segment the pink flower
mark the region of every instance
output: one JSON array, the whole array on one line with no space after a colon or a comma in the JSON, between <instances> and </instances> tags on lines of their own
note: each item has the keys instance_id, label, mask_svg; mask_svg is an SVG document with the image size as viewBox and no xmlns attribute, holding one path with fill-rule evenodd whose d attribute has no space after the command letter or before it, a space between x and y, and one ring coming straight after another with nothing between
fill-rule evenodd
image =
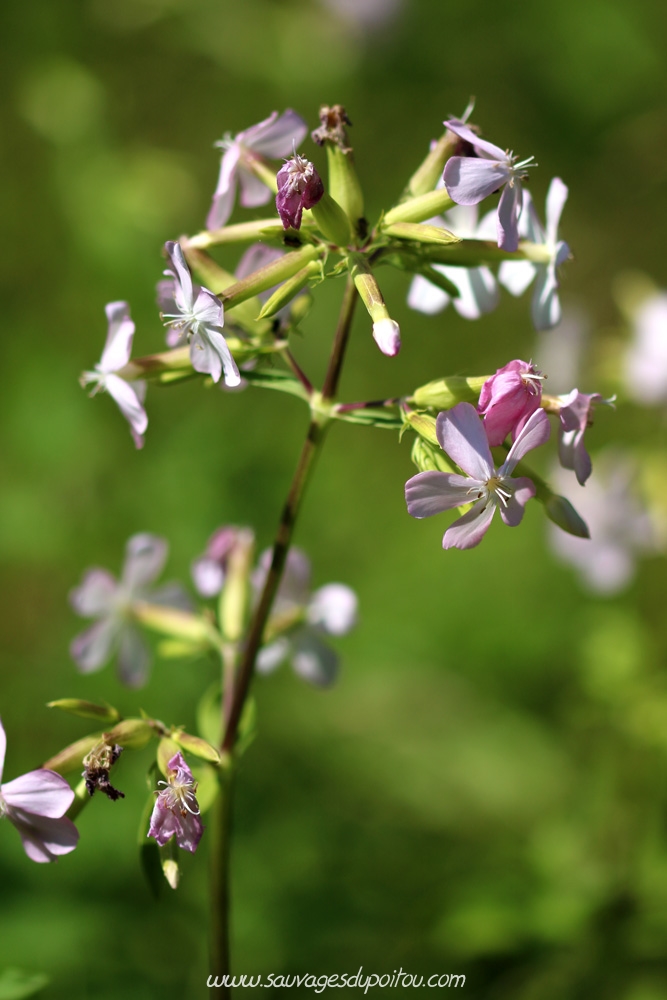
<instances>
[{"instance_id":1,"label":"pink flower","mask_svg":"<svg viewBox=\"0 0 667 1000\"><path fill-rule=\"evenodd\" d=\"M178 751L168 762L167 781L158 782L165 787L158 793L151 818L148 835L154 838L160 846L163 846L174 836L179 847L195 853L204 829L196 796L197 784L182 754Z\"/></svg>"},{"instance_id":2,"label":"pink flower","mask_svg":"<svg viewBox=\"0 0 667 1000\"><path fill-rule=\"evenodd\" d=\"M74 794L66 780L56 772L46 769L38 769L25 774L5 784L0 784L0 817L5 816L16 828L21 836L25 852L31 860L41 863L55 861L59 855L70 853L77 845L79 834L74 824L64 815L74 799ZM4 729L0 721L0 783L2 778L6 747L6 737Z\"/></svg>"},{"instance_id":3,"label":"pink flower","mask_svg":"<svg viewBox=\"0 0 667 1000\"><path fill-rule=\"evenodd\" d=\"M522 205L522 181L525 168L534 165L532 156L518 163L514 155L481 138L469 127L457 119L443 123L449 130L473 146L476 156L453 156L447 162L444 173L445 188L453 201L461 205L476 205L503 186L503 191L498 205L497 224L498 247L509 251L517 251L519 241L518 220Z\"/></svg>"},{"instance_id":4,"label":"pink flower","mask_svg":"<svg viewBox=\"0 0 667 1000\"><path fill-rule=\"evenodd\" d=\"M482 422L471 403L462 402L448 411L439 413L436 423L436 432L441 446L466 475L429 471L417 474L406 483L405 492L408 511L414 518L424 518L473 502L474 506L447 529L443 538L443 548L468 549L478 545L489 527L497 508L504 523L511 527L518 525L523 517L525 504L535 493L535 486L528 477L511 477L515 466L527 452L549 440L550 426L546 413L540 409L529 417L512 446L505 461L499 468L495 468Z\"/></svg>"},{"instance_id":5,"label":"pink flower","mask_svg":"<svg viewBox=\"0 0 667 1000\"><path fill-rule=\"evenodd\" d=\"M115 373L128 363L130 359L135 326L130 316L128 303L121 301L106 304L105 308L108 324L107 338L101 359L93 371L85 371L81 378L81 385L95 383L91 395L95 395L98 391L106 391L111 395L129 424L136 447L142 449L144 442L143 435L147 427L148 419L143 404L147 384L143 381L136 381L130 384Z\"/></svg>"},{"instance_id":6,"label":"pink flower","mask_svg":"<svg viewBox=\"0 0 667 1000\"><path fill-rule=\"evenodd\" d=\"M323 183L313 164L309 161L295 153L292 159L288 159L277 175L278 191L276 198L276 206L284 228L300 229L303 210L312 208L322 197L324 193Z\"/></svg>"},{"instance_id":7,"label":"pink flower","mask_svg":"<svg viewBox=\"0 0 667 1000\"><path fill-rule=\"evenodd\" d=\"M204 553L192 562L191 569L192 577L196 589L201 596L208 598L218 595L222 589L227 571L229 559L235 547L240 543L248 545L252 544L253 536L252 530L248 528L239 528L235 526L223 526L215 531L208 542Z\"/></svg>"},{"instance_id":8,"label":"pink flower","mask_svg":"<svg viewBox=\"0 0 667 1000\"><path fill-rule=\"evenodd\" d=\"M238 182L241 187L241 204L245 207L255 207L265 204L270 200L271 192L253 170L253 164L258 161L263 162L266 157L277 158L287 156L294 147L302 142L307 133L307 126L304 120L289 108L280 117L275 111L265 120L237 134L233 139L228 135L217 145L224 150L218 182L206 224L209 230L219 228L225 225L232 211Z\"/></svg>"},{"instance_id":9,"label":"pink flower","mask_svg":"<svg viewBox=\"0 0 667 1000\"><path fill-rule=\"evenodd\" d=\"M560 409L559 454L560 465L575 472L578 482L583 486L591 474L592 464L584 443L585 430L592 424L592 412L595 404L614 406L614 399L605 399L599 394L582 394L575 388L568 395L559 397L562 405Z\"/></svg>"},{"instance_id":10,"label":"pink flower","mask_svg":"<svg viewBox=\"0 0 667 1000\"><path fill-rule=\"evenodd\" d=\"M484 383L480 394L478 412L484 419L484 428L491 447L500 445L510 433L515 438L532 413L540 407L542 389L541 382L545 377L531 362L527 363L517 359L498 369L496 373Z\"/></svg>"}]
</instances>

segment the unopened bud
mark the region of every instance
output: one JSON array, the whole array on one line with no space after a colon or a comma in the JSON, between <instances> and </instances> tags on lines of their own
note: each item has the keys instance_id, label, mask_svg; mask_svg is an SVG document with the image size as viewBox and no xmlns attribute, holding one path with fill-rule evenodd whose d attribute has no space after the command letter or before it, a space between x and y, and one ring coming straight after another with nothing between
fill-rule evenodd
<instances>
[{"instance_id":1,"label":"unopened bud","mask_svg":"<svg viewBox=\"0 0 667 1000\"><path fill-rule=\"evenodd\" d=\"M455 205L444 187L407 200L394 207L386 213L382 221L382 228L399 222L419 223L438 215Z\"/></svg>"},{"instance_id":2,"label":"unopened bud","mask_svg":"<svg viewBox=\"0 0 667 1000\"><path fill-rule=\"evenodd\" d=\"M181 730L175 730L172 734L173 741L181 748L210 763L217 764L220 760L220 753L213 745L200 737L195 736Z\"/></svg>"},{"instance_id":3,"label":"unopened bud","mask_svg":"<svg viewBox=\"0 0 667 1000\"><path fill-rule=\"evenodd\" d=\"M552 493L544 502L545 511L549 519L564 531L576 537L585 538L590 538L590 533L588 527L567 498Z\"/></svg>"},{"instance_id":4,"label":"unopened bud","mask_svg":"<svg viewBox=\"0 0 667 1000\"><path fill-rule=\"evenodd\" d=\"M450 156L454 154L460 141L458 137L448 130L437 141L433 142L425 159L409 180L407 187L407 193L413 198L427 193L433 190L442 174L446 163Z\"/></svg>"},{"instance_id":5,"label":"unopened bud","mask_svg":"<svg viewBox=\"0 0 667 1000\"><path fill-rule=\"evenodd\" d=\"M348 266L358 292L373 322L373 336L381 350L388 356L395 356L400 348L400 329L398 323L391 319L375 276L364 257L358 254L350 254L348 258Z\"/></svg>"},{"instance_id":6,"label":"unopened bud","mask_svg":"<svg viewBox=\"0 0 667 1000\"><path fill-rule=\"evenodd\" d=\"M104 733L104 739L109 744L118 744L121 748L134 749L140 749L147 745L154 734L154 730L147 720L136 718L122 720L108 732Z\"/></svg>"},{"instance_id":7,"label":"unopened bud","mask_svg":"<svg viewBox=\"0 0 667 1000\"><path fill-rule=\"evenodd\" d=\"M100 705L80 699L71 698L67 699L61 699L47 703L47 707L52 708L56 708L83 718L91 718L99 720L102 724L112 724L118 721L120 717L119 713L116 709L109 705Z\"/></svg>"},{"instance_id":8,"label":"unopened bud","mask_svg":"<svg viewBox=\"0 0 667 1000\"><path fill-rule=\"evenodd\" d=\"M340 247L347 247L352 241L352 232L349 219L340 205L329 194L324 193L322 197L312 209L312 215L315 222L324 237L330 242Z\"/></svg>"},{"instance_id":9,"label":"unopened bud","mask_svg":"<svg viewBox=\"0 0 667 1000\"><path fill-rule=\"evenodd\" d=\"M425 407L438 410L448 410L460 402L469 402L476 405L479 399L481 389L488 376L467 378L462 376L452 376L436 380L416 389L411 399L412 404L420 408Z\"/></svg>"},{"instance_id":10,"label":"unopened bud","mask_svg":"<svg viewBox=\"0 0 667 1000\"><path fill-rule=\"evenodd\" d=\"M426 225L422 223L397 222L389 225L383 225L383 232L387 235L398 239L434 245L448 245L461 242L460 238L444 228L431 225Z\"/></svg>"}]
</instances>

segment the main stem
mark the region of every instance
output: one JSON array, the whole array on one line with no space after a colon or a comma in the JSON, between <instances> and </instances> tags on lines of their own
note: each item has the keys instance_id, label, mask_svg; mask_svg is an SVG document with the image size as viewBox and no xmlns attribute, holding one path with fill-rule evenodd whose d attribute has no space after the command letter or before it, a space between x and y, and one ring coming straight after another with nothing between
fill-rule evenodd
<instances>
[{"instance_id":1,"label":"main stem","mask_svg":"<svg viewBox=\"0 0 667 1000\"><path fill-rule=\"evenodd\" d=\"M223 976L229 973L229 871L233 753L242 714L251 683L257 654L262 642L264 632L282 577L297 517L314 464L326 434L328 418L324 409L320 412L313 407L308 430L278 526L273 547L271 563L258 605L252 617L247 638L235 680L231 704L225 712L226 722L222 747L223 757L229 761L229 769L221 778L221 794L219 798L211 876L212 886L212 924L211 957L214 975ZM322 402L329 403L336 395L358 294L352 280L348 278L321 396ZM224 997L231 995L228 987L221 987Z\"/></svg>"}]
</instances>

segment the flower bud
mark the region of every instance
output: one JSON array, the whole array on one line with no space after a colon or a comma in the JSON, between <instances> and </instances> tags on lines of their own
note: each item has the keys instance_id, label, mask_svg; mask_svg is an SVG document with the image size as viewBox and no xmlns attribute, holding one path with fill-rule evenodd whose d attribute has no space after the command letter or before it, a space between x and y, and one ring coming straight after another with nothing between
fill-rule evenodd
<instances>
[{"instance_id":1,"label":"flower bud","mask_svg":"<svg viewBox=\"0 0 667 1000\"><path fill-rule=\"evenodd\" d=\"M442 227L427 225L421 223L398 222L383 226L383 232L388 236L392 236L399 239L429 244L442 245L448 245L461 242L461 239Z\"/></svg>"},{"instance_id":2,"label":"flower bud","mask_svg":"<svg viewBox=\"0 0 667 1000\"><path fill-rule=\"evenodd\" d=\"M172 740L177 746L198 757L211 763L216 764L220 761L220 754L218 750L207 741L199 737L192 735L181 730L175 730L172 734Z\"/></svg>"},{"instance_id":3,"label":"flower bud","mask_svg":"<svg viewBox=\"0 0 667 1000\"><path fill-rule=\"evenodd\" d=\"M80 770L84 758L99 742L103 735L102 733L95 733L84 737L67 746L44 763L43 768L63 774L73 770Z\"/></svg>"},{"instance_id":4,"label":"flower bud","mask_svg":"<svg viewBox=\"0 0 667 1000\"><path fill-rule=\"evenodd\" d=\"M407 191L412 198L431 192L435 187L442 174L446 163L450 156L454 154L460 142L458 136L448 130L439 139L433 143L425 159L409 180L407 187Z\"/></svg>"},{"instance_id":5,"label":"flower bud","mask_svg":"<svg viewBox=\"0 0 667 1000\"><path fill-rule=\"evenodd\" d=\"M97 719L104 724L112 724L117 722L121 716L116 709L109 705L100 705L80 699L70 698L68 699L61 699L47 703L47 707L51 708L53 707L57 708L80 717Z\"/></svg>"},{"instance_id":6,"label":"flower bud","mask_svg":"<svg viewBox=\"0 0 667 1000\"><path fill-rule=\"evenodd\" d=\"M280 243L284 231L282 225L273 218L265 218L237 224L210 231L203 231L187 239L183 238L179 241L187 258L187 249L204 250L215 245L246 243L271 240Z\"/></svg>"},{"instance_id":7,"label":"flower bud","mask_svg":"<svg viewBox=\"0 0 667 1000\"><path fill-rule=\"evenodd\" d=\"M358 292L373 322L373 336L383 353L389 356L395 356L400 348L400 329L398 323L391 319L375 276L364 258L357 254L350 254L348 258L348 266Z\"/></svg>"},{"instance_id":8,"label":"flower bud","mask_svg":"<svg viewBox=\"0 0 667 1000\"><path fill-rule=\"evenodd\" d=\"M203 617L175 608L141 601L137 601L132 604L132 612L137 621L147 627L164 635L202 645L208 645L212 638L212 631L210 623Z\"/></svg>"},{"instance_id":9,"label":"flower bud","mask_svg":"<svg viewBox=\"0 0 667 1000\"><path fill-rule=\"evenodd\" d=\"M291 278L284 282L270 297L263 306L257 318L262 319L274 316L286 305L304 288L308 285L311 279L322 274L321 261L312 261Z\"/></svg>"},{"instance_id":10,"label":"flower bud","mask_svg":"<svg viewBox=\"0 0 667 1000\"><path fill-rule=\"evenodd\" d=\"M474 404L478 402L480 391L488 376L466 378L461 376L452 376L433 381L416 389L411 399L412 403L419 408L427 407L432 409L441 410L449 409L460 402L469 402Z\"/></svg>"},{"instance_id":11,"label":"flower bud","mask_svg":"<svg viewBox=\"0 0 667 1000\"><path fill-rule=\"evenodd\" d=\"M147 720L138 718L132 718L121 721L108 732L104 733L104 741L109 744L118 744L121 748L134 749L141 749L146 746L154 734L153 728Z\"/></svg>"},{"instance_id":12,"label":"flower bud","mask_svg":"<svg viewBox=\"0 0 667 1000\"><path fill-rule=\"evenodd\" d=\"M585 538L590 538L590 533L588 527L572 505L565 497L551 493L544 502L545 511L549 519L564 531L576 537ZM542 499L538 492L537 499Z\"/></svg>"},{"instance_id":13,"label":"flower bud","mask_svg":"<svg viewBox=\"0 0 667 1000\"><path fill-rule=\"evenodd\" d=\"M312 209L312 216L323 236L330 242L340 247L348 246L353 238L349 220L342 208L326 191L316 205Z\"/></svg>"},{"instance_id":14,"label":"flower bud","mask_svg":"<svg viewBox=\"0 0 667 1000\"><path fill-rule=\"evenodd\" d=\"M343 105L325 106L320 107L320 127L311 133L312 140L321 146L325 145L327 152L329 184L329 191L332 197L343 209L355 230L359 231L359 225L364 213L362 189L353 164L353 151L349 143L346 126L352 125Z\"/></svg>"},{"instance_id":15,"label":"flower bud","mask_svg":"<svg viewBox=\"0 0 667 1000\"><path fill-rule=\"evenodd\" d=\"M401 222L419 223L431 218L453 207L454 203L447 193L446 188L441 188L407 200L389 210L384 216L381 224L383 231L388 226Z\"/></svg>"},{"instance_id":16,"label":"flower bud","mask_svg":"<svg viewBox=\"0 0 667 1000\"><path fill-rule=\"evenodd\" d=\"M311 261L321 256L322 251L310 243L297 250L286 254L256 270L245 278L232 284L219 293L227 311L235 307L240 303L261 293L290 278L302 269ZM253 315L257 315L258 308Z\"/></svg>"},{"instance_id":17,"label":"flower bud","mask_svg":"<svg viewBox=\"0 0 667 1000\"><path fill-rule=\"evenodd\" d=\"M323 196L324 188L322 181L313 164L308 160L295 153L277 173L277 184L276 207L284 228L300 229L303 210L312 208Z\"/></svg>"}]
</instances>

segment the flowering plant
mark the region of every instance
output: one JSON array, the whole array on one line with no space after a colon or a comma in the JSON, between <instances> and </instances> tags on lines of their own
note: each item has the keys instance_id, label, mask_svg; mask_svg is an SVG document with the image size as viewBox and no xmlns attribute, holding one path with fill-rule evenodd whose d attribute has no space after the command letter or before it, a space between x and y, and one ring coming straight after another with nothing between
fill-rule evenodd
<instances>
[{"instance_id":1,"label":"flowering plant","mask_svg":"<svg viewBox=\"0 0 667 1000\"><path fill-rule=\"evenodd\" d=\"M291 544L307 484L330 429L340 422L388 430L409 441L415 472L404 487L408 513L418 519L458 508L458 516L444 532L443 548L471 549L483 539L498 509L503 523L517 528L531 499L561 531L584 540L589 530L575 508L523 460L550 440L550 415L558 422L560 462L583 486L592 465L584 440L599 393L545 394L545 374L531 361L497 357L498 370L467 375L432 372L430 381L388 399L340 400L339 387L356 309L364 307L363 326L387 358L399 355L404 334L379 284L383 266L411 275L410 305L433 315L433 290L471 320L499 305L501 284L514 292L534 280L533 320L538 328L552 327L559 316L558 271L570 254L556 232L568 189L557 179L549 189L545 230L523 185L530 163L480 138L478 127L450 118L394 203L369 221L350 143L345 108L323 106L312 140L326 156L326 171L296 149L306 138L306 123L292 111L276 114L225 141L220 176L205 230L164 243L166 269L156 291L161 318L167 329L167 349L131 358L134 329L127 302L109 303L107 340L100 363L82 379L113 396L140 447L147 429L146 391L191 379L209 385L290 393L307 408L308 427L270 549L257 559L253 528L223 524L191 567L200 604L175 585L151 589L167 561L167 541L146 532L130 537L120 582L101 567L88 570L70 598L75 611L95 622L72 641L71 655L82 673L98 670L117 653L121 682L135 688L145 683L151 653L141 630L158 634L160 656L216 659L220 679L199 699L197 733L143 711L127 717L114 707L66 697L51 706L95 722L95 729L54 755L42 769L2 787L0 805L41 861L72 850L77 842L72 821L98 789L120 809L130 801L109 782L121 751L153 750L149 771L150 791L141 821L142 856L151 856L174 889L180 878L179 848L194 854L206 840L213 840L211 959L215 974L228 971L228 879L231 798L238 762L255 735L257 715L251 693L254 680L288 660L298 676L321 688L332 684L340 674L336 645L357 623L357 598L347 583L329 583L312 590L310 560ZM300 320L322 285L342 288L324 379L318 385L296 358ZM238 186L245 209L276 203L268 216L229 223ZM222 267L214 255L223 246L241 251L234 274ZM499 205L478 222L476 206L502 188ZM61 776L84 769L73 791ZM42 806L31 795L43 791ZM97 808L110 807L97 795Z\"/></svg>"}]
</instances>

